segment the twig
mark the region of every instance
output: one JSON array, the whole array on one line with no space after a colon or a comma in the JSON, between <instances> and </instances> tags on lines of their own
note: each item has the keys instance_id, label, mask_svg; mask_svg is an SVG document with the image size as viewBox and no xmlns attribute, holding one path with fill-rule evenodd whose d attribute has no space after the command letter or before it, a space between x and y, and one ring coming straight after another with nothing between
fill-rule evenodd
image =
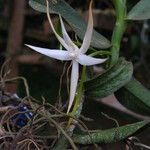
<instances>
[{"instance_id":1,"label":"twig","mask_svg":"<svg viewBox=\"0 0 150 150\"><path fill-rule=\"evenodd\" d=\"M8 63L10 60L11 59L7 59L3 64L1 67L0 74L1 81L3 78L4 77L9 73L6 73L4 74L5 67Z\"/></svg>"},{"instance_id":2,"label":"twig","mask_svg":"<svg viewBox=\"0 0 150 150\"><path fill-rule=\"evenodd\" d=\"M67 70L67 91L69 95L69 81L70 83L69 78L69 72L72 65L73 64L70 64Z\"/></svg>"},{"instance_id":3,"label":"twig","mask_svg":"<svg viewBox=\"0 0 150 150\"><path fill-rule=\"evenodd\" d=\"M102 112L100 113L108 119L114 121L117 127L119 127L119 124L117 120L113 118Z\"/></svg>"},{"instance_id":4,"label":"twig","mask_svg":"<svg viewBox=\"0 0 150 150\"><path fill-rule=\"evenodd\" d=\"M0 112L7 112L9 108L10 109L15 107L13 106L3 106L5 107L0 107Z\"/></svg>"},{"instance_id":5,"label":"twig","mask_svg":"<svg viewBox=\"0 0 150 150\"><path fill-rule=\"evenodd\" d=\"M144 144L136 142L134 142L134 145L137 146L148 149L149 150L150 150L150 146L148 146Z\"/></svg>"},{"instance_id":6,"label":"twig","mask_svg":"<svg viewBox=\"0 0 150 150\"><path fill-rule=\"evenodd\" d=\"M38 149L36 150L40 150L40 149L35 142L31 139L27 139L23 140L17 143L19 145L27 141L28 141L34 144L34 146Z\"/></svg>"},{"instance_id":7,"label":"twig","mask_svg":"<svg viewBox=\"0 0 150 150\"><path fill-rule=\"evenodd\" d=\"M62 105L61 94L62 83L63 77L65 73L67 64L67 61L64 65L62 74L61 75L60 80L59 91L58 96L59 100L59 104L57 105L61 106Z\"/></svg>"}]
</instances>

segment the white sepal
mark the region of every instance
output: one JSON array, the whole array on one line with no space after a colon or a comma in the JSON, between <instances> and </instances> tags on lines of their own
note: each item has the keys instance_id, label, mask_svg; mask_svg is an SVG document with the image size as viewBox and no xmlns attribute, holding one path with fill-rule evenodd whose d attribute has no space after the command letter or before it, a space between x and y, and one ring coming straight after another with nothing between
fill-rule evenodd
<instances>
[{"instance_id":1,"label":"white sepal","mask_svg":"<svg viewBox=\"0 0 150 150\"><path fill-rule=\"evenodd\" d=\"M54 58L58 60L71 60L70 55L69 57L69 52L68 51L58 50L49 50L51 49L37 47L25 44L25 45L29 47L37 52L38 52L49 57Z\"/></svg>"},{"instance_id":2,"label":"white sepal","mask_svg":"<svg viewBox=\"0 0 150 150\"><path fill-rule=\"evenodd\" d=\"M60 21L61 23L61 27L64 40L69 47L70 45L70 50L72 46L72 50L74 50L78 48L73 42L70 38L65 28L64 24L62 20L62 18L59 14Z\"/></svg>"},{"instance_id":3,"label":"white sepal","mask_svg":"<svg viewBox=\"0 0 150 150\"><path fill-rule=\"evenodd\" d=\"M92 8L92 0L89 7L89 16L87 28L85 34L82 45L81 44L80 52L84 54L85 53L86 53L90 46L92 36L93 32L93 23Z\"/></svg>"},{"instance_id":4,"label":"white sepal","mask_svg":"<svg viewBox=\"0 0 150 150\"><path fill-rule=\"evenodd\" d=\"M51 16L50 18L49 11L49 2L47 1L46 0L47 4L47 15L50 26L51 26L52 30L59 41L63 46L63 47L67 48L65 49L69 51L69 47L68 46L64 40L60 35L59 37L59 33L58 35L52 23Z\"/></svg>"},{"instance_id":5,"label":"white sepal","mask_svg":"<svg viewBox=\"0 0 150 150\"><path fill-rule=\"evenodd\" d=\"M108 59L94 58L90 56L88 56L84 54L80 54L78 57L77 61L82 65L89 66L93 65L100 64L106 61Z\"/></svg>"},{"instance_id":6,"label":"white sepal","mask_svg":"<svg viewBox=\"0 0 150 150\"><path fill-rule=\"evenodd\" d=\"M69 104L67 112L68 114L70 110L74 100L76 92L78 82L79 74L79 63L75 61L72 61L72 69L71 74L70 87L70 91Z\"/></svg>"}]
</instances>

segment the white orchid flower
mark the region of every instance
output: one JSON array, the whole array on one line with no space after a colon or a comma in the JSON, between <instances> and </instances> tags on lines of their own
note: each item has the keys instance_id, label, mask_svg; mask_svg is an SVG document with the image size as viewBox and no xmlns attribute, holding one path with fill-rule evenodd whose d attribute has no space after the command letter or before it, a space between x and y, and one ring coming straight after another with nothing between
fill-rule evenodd
<instances>
[{"instance_id":1,"label":"white orchid flower","mask_svg":"<svg viewBox=\"0 0 150 150\"><path fill-rule=\"evenodd\" d=\"M61 26L63 35L63 38L59 36L55 30L48 12L49 12L49 10L47 11L47 15L49 20L50 25L55 35L59 41L63 46L66 50L59 50L55 49L55 50L37 47L29 45L25 45L36 51L49 57L57 59L57 60L72 61L72 69L71 74L70 89L69 104L68 108L67 113L69 112L73 104L74 98L75 98L78 81L79 75L79 64L87 66L99 64L104 62L107 59L94 58L85 54L87 51L89 49L92 36L93 28L93 19L91 5L90 3L89 13L89 17L87 29L84 37L83 42L80 48L77 47L70 38L64 26L61 16L60 17ZM49 9L48 7L46 8ZM46 5L48 6L48 4Z\"/></svg>"}]
</instances>

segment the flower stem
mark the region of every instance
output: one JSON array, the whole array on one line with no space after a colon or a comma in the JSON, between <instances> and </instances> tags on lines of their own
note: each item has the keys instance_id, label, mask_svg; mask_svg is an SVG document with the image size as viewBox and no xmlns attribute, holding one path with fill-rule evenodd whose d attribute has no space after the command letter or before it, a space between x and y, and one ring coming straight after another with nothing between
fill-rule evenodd
<instances>
[{"instance_id":1,"label":"flower stem","mask_svg":"<svg viewBox=\"0 0 150 150\"><path fill-rule=\"evenodd\" d=\"M71 115L77 117L75 118L79 118L80 116L81 111L82 107L83 106L81 106L83 102L80 100L82 100L82 96L83 88L84 88L83 84L85 80L86 68L87 67L83 66L81 78L81 80L79 84L78 91L77 89L77 94L75 102L73 109L71 113ZM65 136L63 135L62 134L55 146L52 150L57 150L61 149L63 150L67 149L68 143L68 142ZM67 126L67 133L71 136L72 136L74 128L71 127L71 124L73 120L74 119L70 118L69 119Z\"/></svg>"},{"instance_id":2,"label":"flower stem","mask_svg":"<svg viewBox=\"0 0 150 150\"><path fill-rule=\"evenodd\" d=\"M77 94L75 102L73 109L71 113L72 116L76 116L78 114L77 110L80 103L80 99L81 99L84 87L83 84L85 80L86 72L86 67L84 66L83 65L81 77L81 82L80 80L79 86L77 92ZM71 124L73 119L71 117L68 122L67 129L69 128L70 124Z\"/></svg>"},{"instance_id":3,"label":"flower stem","mask_svg":"<svg viewBox=\"0 0 150 150\"><path fill-rule=\"evenodd\" d=\"M115 29L114 27L111 43L112 47L111 48L111 53L112 53L110 61L110 67L114 65L118 60L119 56L120 45L122 37L126 27L125 19L124 19L126 15L126 0L113 0L113 3L115 7L116 13L116 20Z\"/></svg>"}]
</instances>

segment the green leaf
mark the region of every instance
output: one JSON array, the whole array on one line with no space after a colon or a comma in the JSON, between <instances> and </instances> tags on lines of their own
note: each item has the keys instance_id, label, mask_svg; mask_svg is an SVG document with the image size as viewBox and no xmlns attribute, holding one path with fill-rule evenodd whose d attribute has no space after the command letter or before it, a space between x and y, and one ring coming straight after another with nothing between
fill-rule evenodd
<instances>
[{"instance_id":1,"label":"green leaf","mask_svg":"<svg viewBox=\"0 0 150 150\"><path fill-rule=\"evenodd\" d=\"M133 67L131 62L127 62L125 59L121 58L120 58L118 62L108 70L104 73L93 79L89 81L85 82L85 90L87 91L84 93L88 96L96 98L102 98L111 94L116 91L127 83L131 79L133 71Z\"/></svg>"},{"instance_id":2,"label":"green leaf","mask_svg":"<svg viewBox=\"0 0 150 150\"><path fill-rule=\"evenodd\" d=\"M91 136L88 135L90 134L82 135L74 135L73 139L75 143L82 144L87 145L85 144L100 143L98 144L103 143L111 143L123 140L131 136L141 129L142 128L147 124L149 123L145 121L140 121L142 122L139 122L131 124L125 125L121 127L114 128L105 130L99 130L93 133L90 133Z\"/></svg>"},{"instance_id":3,"label":"green leaf","mask_svg":"<svg viewBox=\"0 0 150 150\"><path fill-rule=\"evenodd\" d=\"M150 117L150 91L146 89L143 85L140 85L142 84L135 79L133 77L132 80L126 84L123 88L120 89L116 92L115 93L116 98L126 107L129 109L138 113L140 113L144 115L149 115Z\"/></svg>"},{"instance_id":4,"label":"green leaf","mask_svg":"<svg viewBox=\"0 0 150 150\"><path fill-rule=\"evenodd\" d=\"M50 13L60 14L68 23L79 37L82 39L84 38L85 33L87 26L86 24L80 15L71 7L63 0L49 0L49 5ZM110 42L103 36L94 30L91 44L93 47L100 48L106 48L110 47ZM43 0L30 0L29 3L30 6L34 9L41 12L46 12L46 8L45 1Z\"/></svg>"},{"instance_id":5,"label":"green leaf","mask_svg":"<svg viewBox=\"0 0 150 150\"><path fill-rule=\"evenodd\" d=\"M134 20L139 20L150 19L150 0L140 0L131 10L128 14L127 17L127 19Z\"/></svg>"}]
</instances>

